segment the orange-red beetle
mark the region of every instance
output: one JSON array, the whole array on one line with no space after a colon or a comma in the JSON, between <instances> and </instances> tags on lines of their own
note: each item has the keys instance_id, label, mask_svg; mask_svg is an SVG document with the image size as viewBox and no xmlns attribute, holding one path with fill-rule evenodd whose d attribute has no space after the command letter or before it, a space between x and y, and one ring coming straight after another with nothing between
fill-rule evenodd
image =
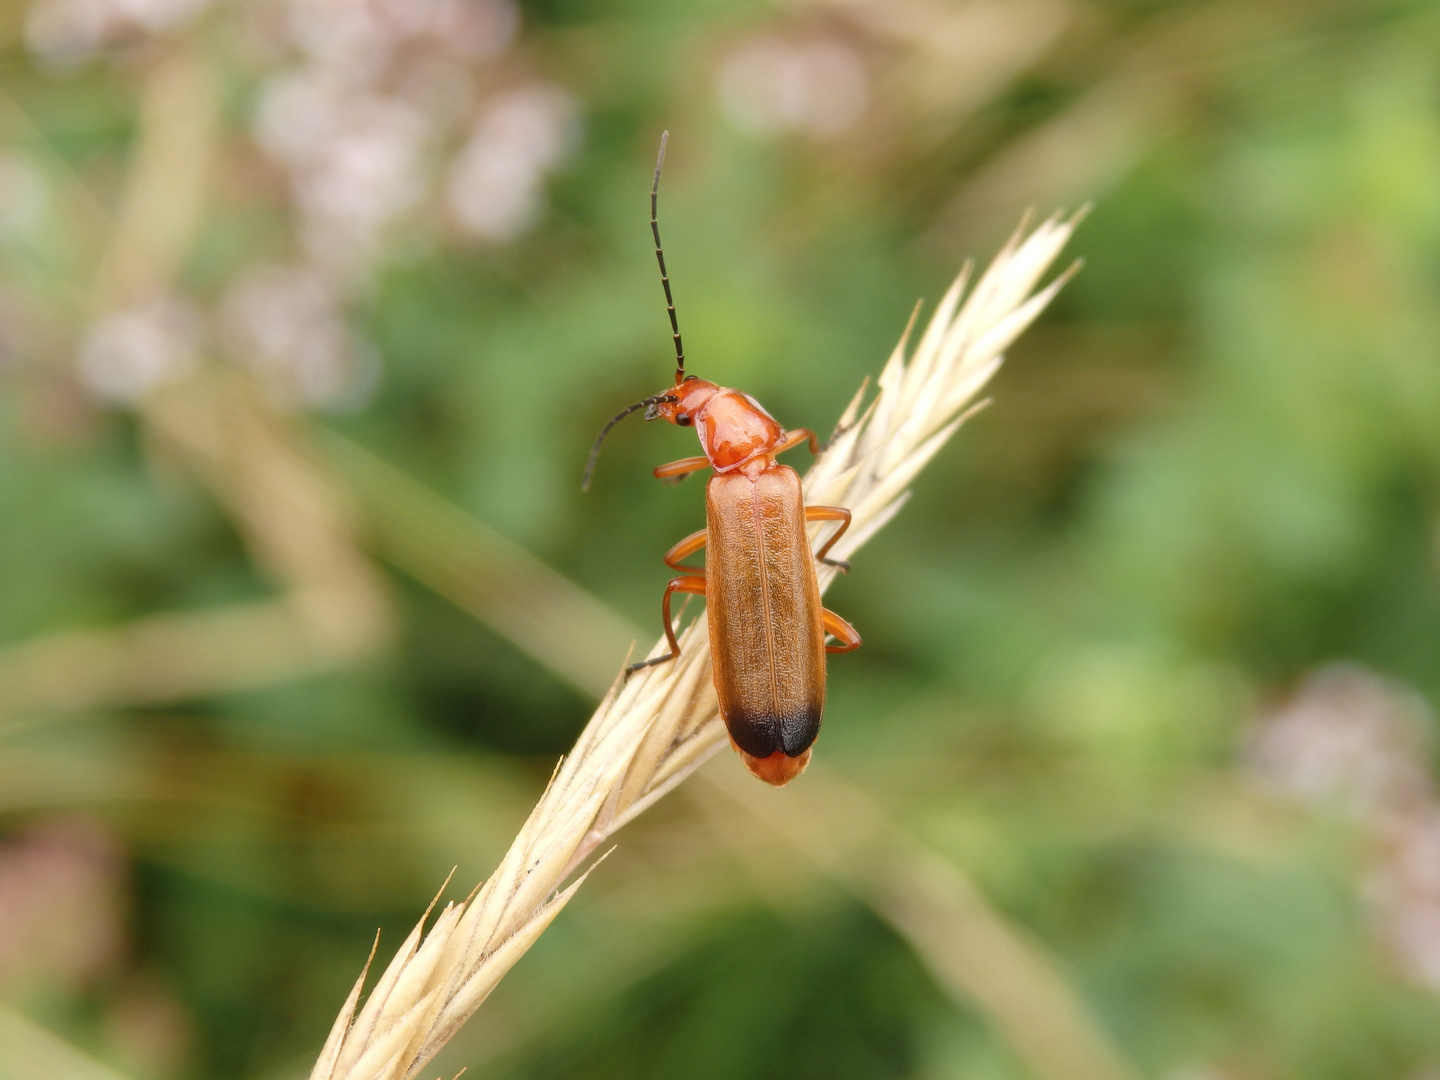
<instances>
[{"instance_id":1,"label":"orange-red beetle","mask_svg":"<svg viewBox=\"0 0 1440 1080\"><path fill-rule=\"evenodd\" d=\"M595 444L585 474L586 486L605 436L620 419L643 407L646 417L695 428L704 454L656 467L655 477L677 479L704 468L714 469L706 491L707 527L681 540L664 555L665 564L683 574L669 581L662 600L664 626L670 649L668 655L633 665L626 673L674 659L680 654L671 619L671 597L676 592L703 595L706 599L715 689L732 744L754 776L779 787L804 771L820 727L825 693L825 653L855 650L862 641L852 626L822 606L814 560L849 569L825 555L850 524L850 511L841 507L804 505L800 479L793 469L775 461L778 454L805 441L815 453L817 437L805 428L786 432L751 396L685 374L683 349L663 255L656 216L659 176L669 132L662 139L651 195L651 222L677 357L674 388L631 405L606 424ZM805 526L809 521L837 521L841 525L812 557ZM708 546L706 568L686 566L680 560ZM827 634L839 644L825 645Z\"/></svg>"}]
</instances>

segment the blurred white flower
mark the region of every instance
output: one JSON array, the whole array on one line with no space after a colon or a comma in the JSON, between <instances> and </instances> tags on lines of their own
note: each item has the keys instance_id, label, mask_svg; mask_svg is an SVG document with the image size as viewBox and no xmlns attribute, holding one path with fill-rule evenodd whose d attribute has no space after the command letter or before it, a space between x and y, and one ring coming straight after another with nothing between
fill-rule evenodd
<instances>
[{"instance_id":1,"label":"blurred white flower","mask_svg":"<svg viewBox=\"0 0 1440 1080\"><path fill-rule=\"evenodd\" d=\"M303 53L316 72L322 70L332 80L354 86L365 85L374 80L385 68L396 43L391 29L374 4L361 0L289 0L286 6L287 24L291 43Z\"/></svg>"},{"instance_id":2,"label":"blurred white flower","mask_svg":"<svg viewBox=\"0 0 1440 1080\"><path fill-rule=\"evenodd\" d=\"M84 62L108 46L138 32L153 33L173 29L191 20L209 6L212 0L38 0L30 9L24 26L27 46L42 59L63 65Z\"/></svg>"},{"instance_id":3,"label":"blurred white flower","mask_svg":"<svg viewBox=\"0 0 1440 1080\"><path fill-rule=\"evenodd\" d=\"M1428 766L1431 719L1422 700L1413 692L1356 664L1333 664L1310 674L1288 701L1262 718L1248 748L1249 763L1262 779L1286 793L1313 802L1340 801L1361 815L1412 806L1430 799L1431 785Z\"/></svg>"},{"instance_id":4,"label":"blurred white flower","mask_svg":"<svg viewBox=\"0 0 1440 1080\"><path fill-rule=\"evenodd\" d=\"M1313 804L1340 803L1355 815L1368 834L1373 848L1364 875L1364 888L1378 934L1405 974L1421 985L1440 991L1440 808L1430 770L1431 716L1419 694L1356 664L1332 664L1307 677L1289 701L1263 718L1248 750L1249 763L1263 780L1285 793Z\"/></svg>"},{"instance_id":5,"label":"blurred white flower","mask_svg":"<svg viewBox=\"0 0 1440 1080\"><path fill-rule=\"evenodd\" d=\"M394 223L434 195L438 173L448 178L441 188L463 232L492 239L513 237L539 214L545 175L570 151L578 112L566 93L549 85L506 91L486 103L454 160L447 164L441 150L457 141L457 129L474 115L478 84L475 60L502 54L519 30L519 9L514 0L278 0L281 19L266 25L271 55L291 55L294 67L271 75L260 91L252 128L259 147L286 173L303 265L262 269L237 282L222 302L222 328L231 358L255 370L278 399L288 404L336 408L356 405L378 381L378 357L344 322L345 299L359 290L380 259Z\"/></svg>"},{"instance_id":6,"label":"blurred white flower","mask_svg":"<svg viewBox=\"0 0 1440 1080\"><path fill-rule=\"evenodd\" d=\"M516 238L537 219L542 208L545 176L572 152L578 137L578 107L568 93L553 85L538 84L507 92L488 101L476 122L470 138L454 160L446 181L447 201L456 223L466 234L491 242L504 242Z\"/></svg>"},{"instance_id":7,"label":"blurred white flower","mask_svg":"<svg viewBox=\"0 0 1440 1080\"><path fill-rule=\"evenodd\" d=\"M269 77L261 86L252 127L254 136L262 149L280 163L297 167L305 164L315 155L317 144L332 131L345 107L347 88L337 84L323 72L304 68Z\"/></svg>"},{"instance_id":8,"label":"blurred white flower","mask_svg":"<svg viewBox=\"0 0 1440 1080\"><path fill-rule=\"evenodd\" d=\"M300 211L302 238L310 255L318 262L347 274L357 274L376 256L385 227L420 201L426 189L423 160L432 132L424 116L397 98L355 92L329 79L325 74L309 70L278 77L263 91L255 127L260 145L289 168L296 205Z\"/></svg>"},{"instance_id":9,"label":"blurred white flower","mask_svg":"<svg viewBox=\"0 0 1440 1080\"><path fill-rule=\"evenodd\" d=\"M116 7L134 24L152 32L170 29L185 23L209 6L212 0L112 0Z\"/></svg>"},{"instance_id":10,"label":"blurred white flower","mask_svg":"<svg viewBox=\"0 0 1440 1080\"><path fill-rule=\"evenodd\" d=\"M163 383L195 366L204 332L203 317L191 302L165 294L104 315L93 324L80 350L77 364L81 382L96 395L115 403L132 404Z\"/></svg>"},{"instance_id":11,"label":"blurred white flower","mask_svg":"<svg viewBox=\"0 0 1440 1080\"><path fill-rule=\"evenodd\" d=\"M409 44L432 44L471 60L501 54L512 41L519 27L519 12L512 0L289 0L287 21L292 42L312 62L353 85L369 85L378 79Z\"/></svg>"},{"instance_id":12,"label":"blurred white flower","mask_svg":"<svg viewBox=\"0 0 1440 1080\"><path fill-rule=\"evenodd\" d=\"M718 93L724 111L738 128L762 135L793 131L824 137L838 134L858 120L868 105L870 77L863 57L851 46L835 39L795 42L764 36L741 46L722 63L718 75Z\"/></svg>"},{"instance_id":13,"label":"blurred white flower","mask_svg":"<svg viewBox=\"0 0 1440 1080\"><path fill-rule=\"evenodd\" d=\"M346 323L340 298L328 279L310 267L274 266L255 269L236 281L220 304L220 327L226 354L255 373L283 404L333 408L351 407L367 394L375 382L371 353L361 345Z\"/></svg>"},{"instance_id":14,"label":"blurred white flower","mask_svg":"<svg viewBox=\"0 0 1440 1080\"><path fill-rule=\"evenodd\" d=\"M374 0L375 5L397 31L413 36L427 36L468 57L481 58L497 55L509 46L519 28L519 12L513 0Z\"/></svg>"},{"instance_id":15,"label":"blurred white flower","mask_svg":"<svg viewBox=\"0 0 1440 1080\"><path fill-rule=\"evenodd\" d=\"M107 0L40 0L30 8L25 25L25 41L32 53L47 61L61 64L82 62L95 54L115 31L114 6Z\"/></svg>"}]
</instances>

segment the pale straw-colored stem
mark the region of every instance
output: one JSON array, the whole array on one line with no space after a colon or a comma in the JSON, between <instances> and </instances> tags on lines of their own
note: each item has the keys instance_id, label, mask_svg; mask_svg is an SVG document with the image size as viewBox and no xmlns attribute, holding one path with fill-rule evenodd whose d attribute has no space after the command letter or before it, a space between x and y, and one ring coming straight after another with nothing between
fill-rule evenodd
<instances>
[{"instance_id":1,"label":"pale straw-colored stem","mask_svg":"<svg viewBox=\"0 0 1440 1080\"><path fill-rule=\"evenodd\" d=\"M616 681L556 773L497 870L467 901L446 905L427 934L416 925L356 1015L364 973L354 987L311 1074L313 1080L405 1080L414 1077L474 1011L571 898L585 876L558 892L568 876L614 832L674 787L727 741L716 707L705 623L695 620L680 636L680 658ZM841 419L835 436L805 477L806 502L848 506L853 526L832 553L841 560L850 556L896 514L906 499L908 484L974 409L974 398L1001 363L1003 352L1042 311L1068 275L1035 292L1078 222L1054 217L1032 230L1022 227L968 292L969 267L948 290L907 362L908 329L878 379L878 394L862 414L863 386ZM821 566L822 589L835 571ZM812 542L831 526L816 525ZM650 655L663 655L663 638Z\"/></svg>"}]
</instances>

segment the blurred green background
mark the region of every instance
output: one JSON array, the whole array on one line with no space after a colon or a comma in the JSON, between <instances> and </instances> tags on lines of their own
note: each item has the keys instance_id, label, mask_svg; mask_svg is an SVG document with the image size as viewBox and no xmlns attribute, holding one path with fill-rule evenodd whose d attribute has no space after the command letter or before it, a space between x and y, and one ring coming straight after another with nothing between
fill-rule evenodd
<instances>
[{"instance_id":1,"label":"blurred green background","mask_svg":"<svg viewBox=\"0 0 1440 1080\"><path fill-rule=\"evenodd\" d=\"M994 398L917 481L913 500L826 600L862 631L866 648L835 660L818 758L983 898L980 910L1085 1004L1074 1023L1113 1046L1114 1074L1178 1080L1431 1080L1440 1075L1440 826L1430 706L1440 691L1440 5L1414 0L788 0L11 0L0 22L0 1077L303 1078L380 925L387 956L455 864L458 896L489 872L638 631L657 632L664 548L703 522L699 484L660 486L647 469L693 451L689 433L630 421L613 434L589 496L577 489L589 442L608 415L667 383L673 363L645 217L658 132L672 130L660 215L692 372L754 394L786 425L828 431L863 377L878 372L918 297L935 301L966 257L988 258L1025 211L1094 204L1071 249L1086 267L1007 359ZM774 825L811 778L746 810L702 775L647 814L429 1074L527 1078L1023 1078L1056 1018L998 953L956 991L880 902ZM976 941L963 904L931 941ZM1042 1080L1096 1080L1060 1059ZM1009 997L1008 1024L970 997Z\"/></svg>"}]
</instances>

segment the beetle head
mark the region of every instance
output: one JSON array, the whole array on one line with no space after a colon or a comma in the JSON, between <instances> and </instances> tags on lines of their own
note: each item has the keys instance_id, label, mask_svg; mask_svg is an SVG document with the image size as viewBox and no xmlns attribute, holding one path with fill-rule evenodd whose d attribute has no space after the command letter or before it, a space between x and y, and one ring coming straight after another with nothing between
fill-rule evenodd
<instances>
[{"instance_id":1,"label":"beetle head","mask_svg":"<svg viewBox=\"0 0 1440 1080\"><path fill-rule=\"evenodd\" d=\"M647 420L662 419L681 427L688 427L694 423L696 414L719 389L717 385L690 375L668 393L656 397L646 410L645 416Z\"/></svg>"}]
</instances>

